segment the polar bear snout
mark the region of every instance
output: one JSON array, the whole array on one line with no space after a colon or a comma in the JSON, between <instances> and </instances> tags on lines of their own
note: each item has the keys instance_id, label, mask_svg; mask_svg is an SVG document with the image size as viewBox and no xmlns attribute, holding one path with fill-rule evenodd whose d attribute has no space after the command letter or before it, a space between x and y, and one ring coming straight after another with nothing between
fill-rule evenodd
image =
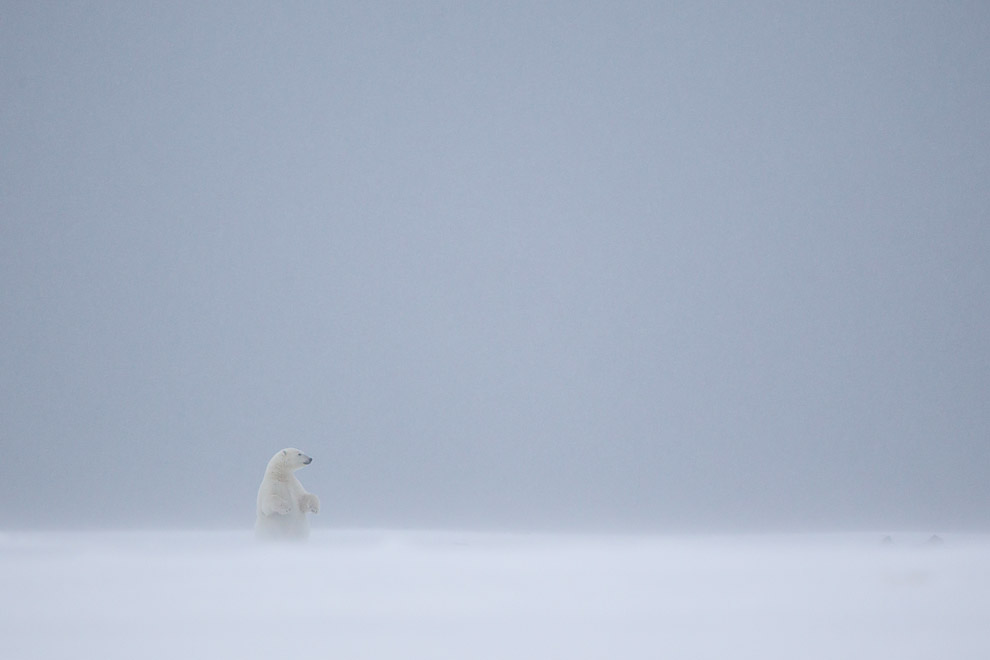
<instances>
[{"instance_id":1,"label":"polar bear snout","mask_svg":"<svg viewBox=\"0 0 990 660\"><path fill-rule=\"evenodd\" d=\"M303 461L304 466L305 465L309 465L312 461L314 459L310 458L312 457L306 456Z\"/></svg>"}]
</instances>

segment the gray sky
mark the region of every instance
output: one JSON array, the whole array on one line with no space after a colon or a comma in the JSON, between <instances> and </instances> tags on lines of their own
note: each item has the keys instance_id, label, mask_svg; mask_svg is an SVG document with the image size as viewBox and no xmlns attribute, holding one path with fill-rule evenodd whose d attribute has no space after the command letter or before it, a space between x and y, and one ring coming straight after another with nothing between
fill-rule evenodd
<instances>
[{"instance_id":1,"label":"gray sky","mask_svg":"<svg viewBox=\"0 0 990 660\"><path fill-rule=\"evenodd\" d=\"M990 521L990 10L985 3L690 3L5 3L0 14L0 381L0 525L135 524L251 525L257 486L270 454L297 445L316 459L299 477L324 500L319 525L646 527L985 527Z\"/></svg>"}]
</instances>

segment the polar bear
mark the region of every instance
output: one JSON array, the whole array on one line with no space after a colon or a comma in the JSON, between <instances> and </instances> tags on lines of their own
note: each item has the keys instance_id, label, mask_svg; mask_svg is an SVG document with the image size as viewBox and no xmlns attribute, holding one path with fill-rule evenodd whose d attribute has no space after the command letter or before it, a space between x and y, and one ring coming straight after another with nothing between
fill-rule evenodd
<instances>
[{"instance_id":1,"label":"polar bear","mask_svg":"<svg viewBox=\"0 0 990 660\"><path fill-rule=\"evenodd\" d=\"M290 539L303 540L309 537L309 524L305 514L319 512L319 500L317 496L307 492L295 476L293 472L313 462L311 458L296 448L286 448L275 454L268 463L257 497L257 515L255 527L256 535L264 539Z\"/></svg>"}]
</instances>

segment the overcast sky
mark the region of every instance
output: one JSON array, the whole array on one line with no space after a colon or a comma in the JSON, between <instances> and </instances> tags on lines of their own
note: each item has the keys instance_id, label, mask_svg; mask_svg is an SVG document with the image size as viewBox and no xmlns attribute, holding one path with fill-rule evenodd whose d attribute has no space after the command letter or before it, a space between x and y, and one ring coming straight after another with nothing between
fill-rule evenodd
<instances>
[{"instance_id":1,"label":"overcast sky","mask_svg":"<svg viewBox=\"0 0 990 660\"><path fill-rule=\"evenodd\" d=\"M0 525L251 525L263 466L278 448L297 445L316 459L299 477L324 502L317 526L362 525L635 528L969 528L990 526L990 13L981 2L523 3L7 2L0 11L0 498Z\"/></svg>"}]
</instances>

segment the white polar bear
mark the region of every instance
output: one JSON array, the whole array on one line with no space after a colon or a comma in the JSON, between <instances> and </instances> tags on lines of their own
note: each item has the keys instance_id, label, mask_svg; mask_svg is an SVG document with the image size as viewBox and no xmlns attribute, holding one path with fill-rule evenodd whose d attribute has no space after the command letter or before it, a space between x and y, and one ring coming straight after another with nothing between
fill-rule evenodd
<instances>
[{"instance_id":1,"label":"white polar bear","mask_svg":"<svg viewBox=\"0 0 990 660\"><path fill-rule=\"evenodd\" d=\"M257 516L255 528L257 536L264 539L292 539L303 540L309 537L309 524L306 516L306 512L319 513L319 500L317 496L307 492L294 474L296 470L313 462L311 458L295 448L286 448L275 454L268 463L257 497Z\"/></svg>"}]
</instances>

